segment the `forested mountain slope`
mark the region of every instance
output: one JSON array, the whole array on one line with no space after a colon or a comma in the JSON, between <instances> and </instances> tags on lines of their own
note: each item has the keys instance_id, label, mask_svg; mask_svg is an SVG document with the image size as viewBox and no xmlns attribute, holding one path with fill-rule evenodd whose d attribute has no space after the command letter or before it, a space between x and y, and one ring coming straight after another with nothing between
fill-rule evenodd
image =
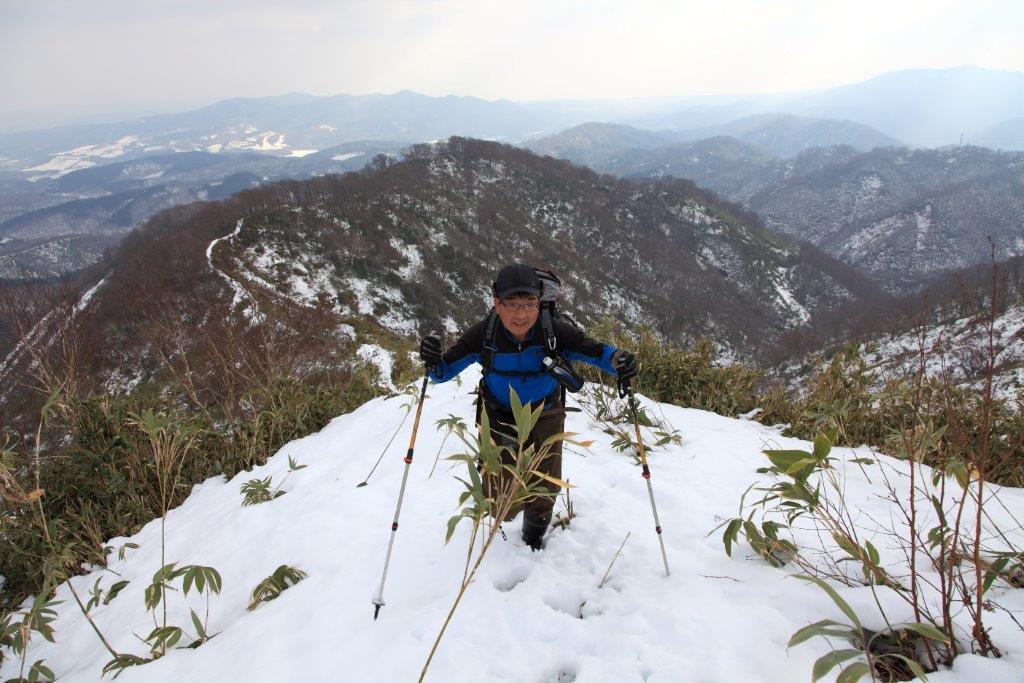
<instances>
[{"instance_id":1,"label":"forested mountain slope","mask_svg":"<svg viewBox=\"0 0 1024 683\"><path fill-rule=\"evenodd\" d=\"M488 307L490 278L503 263L520 260L550 267L565 276L569 307L585 322L608 314L653 327L668 338L682 340L710 334L722 348L752 356L782 332L843 301L878 295L876 290L854 272L810 247L800 247L762 230L750 215L685 181L675 179L635 182L599 176L592 171L496 143L454 138L442 144L414 146L405 161L367 172L280 183L247 191L224 203L199 205L164 215L126 242L106 285L112 303L120 294L142 287L172 288L185 281L191 289L226 281L212 273L210 262L233 282L236 305L258 315L259 306L286 303L311 306L318 302L344 318L372 316L391 332L408 336L438 324L453 333L479 317Z\"/></svg>"}]
</instances>

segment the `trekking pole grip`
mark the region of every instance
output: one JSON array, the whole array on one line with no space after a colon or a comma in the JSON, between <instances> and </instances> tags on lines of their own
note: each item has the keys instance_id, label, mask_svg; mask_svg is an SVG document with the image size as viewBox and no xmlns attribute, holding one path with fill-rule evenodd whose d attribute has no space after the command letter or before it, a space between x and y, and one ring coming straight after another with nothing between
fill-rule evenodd
<instances>
[{"instance_id":1,"label":"trekking pole grip","mask_svg":"<svg viewBox=\"0 0 1024 683\"><path fill-rule=\"evenodd\" d=\"M619 399L626 398L627 395L631 395L630 380L629 378L624 378L620 377L618 380L618 386L617 384Z\"/></svg>"}]
</instances>

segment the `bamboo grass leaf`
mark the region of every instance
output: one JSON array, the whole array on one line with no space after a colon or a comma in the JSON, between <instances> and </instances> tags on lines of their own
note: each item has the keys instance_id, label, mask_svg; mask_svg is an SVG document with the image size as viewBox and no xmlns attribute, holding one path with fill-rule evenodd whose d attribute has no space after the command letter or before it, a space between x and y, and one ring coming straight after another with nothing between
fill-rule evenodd
<instances>
[{"instance_id":1,"label":"bamboo grass leaf","mask_svg":"<svg viewBox=\"0 0 1024 683\"><path fill-rule=\"evenodd\" d=\"M801 628L792 635L786 647L791 648L806 641L815 636L829 636L850 635L852 632L848 625L829 619L825 619Z\"/></svg>"},{"instance_id":2,"label":"bamboo grass leaf","mask_svg":"<svg viewBox=\"0 0 1024 683\"><path fill-rule=\"evenodd\" d=\"M897 659L903 662L908 666L915 677L925 682L926 683L928 679L924 670L920 663L912 659L900 654L893 653L885 656Z\"/></svg>"},{"instance_id":3,"label":"bamboo grass leaf","mask_svg":"<svg viewBox=\"0 0 1024 683\"><path fill-rule=\"evenodd\" d=\"M865 662L856 662L844 668L837 678L835 683L855 683L865 676L870 674L870 670L869 665Z\"/></svg>"},{"instance_id":4,"label":"bamboo grass leaf","mask_svg":"<svg viewBox=\"0 0 1024 683\"><path fill-rule=\"evenodd\" d=\"M108 590L107 594L103 600L103 605L108 605L130 582L126 580L120 580L122 581L115 582Z\"/></svg>"},{"instance_id":5,"label":"bamboo grass leaf","mask_svg":"<svg viewBox=\"0 0 1024 683\"><path fill-rule=\"evenodd\" d=\"M938 628L932 624L916 622L901 624L902 628L915 632L924 637L937 642L949 643L949 637Z\"/></svg>"},{"instance_id":6,"label":"bamboo grass leaf","mask_svg":"<svg viewBox=\"0 0 1024 683\"><path fill-rule=\"evenodd\" d=\"M858 630L864 630L856 613L848 603L840 596L836 590L820 578L804 574L793 575L798 579L814 583L824 590L844 614L848 617Z\"/></svg>"},{"instance_id":7,"label":"bamboo grass leaf","mask_svg":"<svg viewBox=\"0 0 1024 683\"><path fill-rule=\"evenodd\" d=\"M853 649L845 649L833 651L821 657L814 663L812 671L812 683L815 683L830 672L833 668L844 662L864 654L861 650Z\"/></svg>"},{"instance_id":8,"label":"bamboo grass leaf","mask_svg":"<svg viewBox=\"0 0 1024 683\"><path fill-rule=\"evenodd\" d=\"M576 486L569 483L563 480L537 470L531 470L530 473L549 482L554 484L563 489L575 488Z\"/></svg>"}]
</instances>

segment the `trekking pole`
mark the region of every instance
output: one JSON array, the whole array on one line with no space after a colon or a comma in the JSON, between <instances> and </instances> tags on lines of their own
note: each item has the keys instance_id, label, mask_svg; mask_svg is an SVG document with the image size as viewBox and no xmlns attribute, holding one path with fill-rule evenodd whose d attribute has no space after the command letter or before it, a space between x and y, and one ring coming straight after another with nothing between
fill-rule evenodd
<instances>
[{"instance_id":1,"label":"trekking pole","mask_svg":"<svg viewBox=\"0 0 1024 683\"><path fill-rule=\"evenodd\" d=\"M378 617L380 609L384 606L383 593L396 533L399 526L399 517L406 487L409 472L413 457L416 437L421 415L431 368L427 366L422 383L418 404L407 453L404 459L405 465L395 513L391 529L391 534L380 584L378 591L372 602L374 606L374 620Z\"/></svg>"},{"instance_id":2,"label":"trekking pole","mask_svg":"<svg viewBox=\"0 0 1024 683\"><path fill-rule=\"evenodd\" d=\"M662 532L652 487L650 470L647 462L644 444L641 433L636 400L628 379L624 380L620 379L618 389L620 399L628 397L628 402L632 415L636 431L638 449L642 470L642 476L646 481L651 505L662 556L667 577L670 573Z\"/></svg>"}]
</instances>

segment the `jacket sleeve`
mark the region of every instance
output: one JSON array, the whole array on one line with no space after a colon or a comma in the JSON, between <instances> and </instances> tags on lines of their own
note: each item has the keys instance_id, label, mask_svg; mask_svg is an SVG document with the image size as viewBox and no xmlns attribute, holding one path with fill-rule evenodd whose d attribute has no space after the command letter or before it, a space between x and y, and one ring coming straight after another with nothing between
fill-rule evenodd
<instances>
[{"instance_id":1,"label":"jacket sleeve","mask_svg":"<svg viewBox=\"0 0 1024 683\"><path fill-rule=\"evenodd\" d=\"M482 348L483 321L473 326L462 335L459 340L442 355L441 363L430 372L430 379L436 383L441 383L451 380L467 367L474 362L479 362Z\"/></svg>"},{"instance_id":2,"label":"jacket sleeve","mask_svg":"<svg viewBox=\"0 0 1024 683\"><path fill-rule=\"evenodd\" d=\"M558 322L559 338L559 347L567 359L571 361L581 361L597 367L610 374L616 374L611 364L611 358L617 349L611 345L605 344L587 336L583 331L572 325L562 322Z\"/></svg>"}]
</instances>

